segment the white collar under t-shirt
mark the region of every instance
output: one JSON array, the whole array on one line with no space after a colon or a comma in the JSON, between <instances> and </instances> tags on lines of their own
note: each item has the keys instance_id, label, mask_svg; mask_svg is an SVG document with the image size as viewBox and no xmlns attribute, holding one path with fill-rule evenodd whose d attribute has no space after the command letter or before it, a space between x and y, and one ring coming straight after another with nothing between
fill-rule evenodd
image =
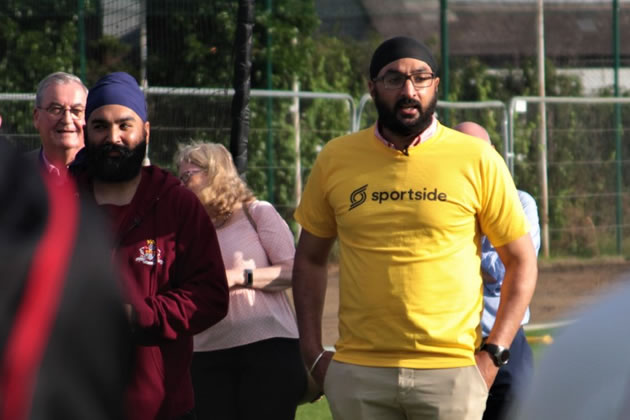
<instances>
[{"instance_id":1,"label":"white collar under t-shirt","mask_svg":"<svg viewBox=\"0 0 630 420\"><path fill-rule=\"evenodd\" d=\"M437 128L437 119L433 115L432 121L429 127L422 132L411 142L407 148L415 147L425 141L432 137L435 133ZM395 145L384 138L379 129L379 123L375 124L374 132L375 136L389 148L396 149Z\"/></svg>"}]
</instances>

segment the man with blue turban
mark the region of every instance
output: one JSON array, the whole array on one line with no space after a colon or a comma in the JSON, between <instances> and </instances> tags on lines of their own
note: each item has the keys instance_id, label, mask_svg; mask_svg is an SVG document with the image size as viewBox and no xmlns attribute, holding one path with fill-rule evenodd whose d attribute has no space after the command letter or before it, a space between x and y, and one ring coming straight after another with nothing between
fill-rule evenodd
<instances>
[{"instance_id":1,"label":"man with blue turban","mask_svg":"<svg viewBox=\"0 0 630 420\"><path fill-rule=\"evenodd\" d=\"M131 419L192 419L194 402L190 370L194 335L221 320L227 314L228 296L227 282L215 230L210 219L195 195L170 173L155 166L142 166L150 136L150 127L144 95L133 76L123 72L116 72L103 77L89 91L86 107L85 149L71 169L77 178L81 193L91 197L109 217L116 244L112 252L113 262L120 266L127 295L126 309L136 342L136 368L127 396L127 416Z\"/></svg>"}]
</instances>

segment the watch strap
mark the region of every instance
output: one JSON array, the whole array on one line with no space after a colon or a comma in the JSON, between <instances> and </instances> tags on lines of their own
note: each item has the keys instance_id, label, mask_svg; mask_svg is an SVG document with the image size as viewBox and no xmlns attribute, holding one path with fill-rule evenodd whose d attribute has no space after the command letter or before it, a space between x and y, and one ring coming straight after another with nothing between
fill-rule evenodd
<instances>
[{"instance_id":1,"label":"watch strap","mask_svg":"<svg viewBox=\"0 0 630 420\"><path fill-rule=\"evenodd\" d=\"M486 351L491 357L495 366L500 367L508 363L510 354L508 349L504 347L494 344L485 342L481 347L479 351Z\"/></svg>"},{"instance_id":2,"label":"watch strap","mask_svg":"<svg viewBox=\"0 0 630 420\"><path fill-rule=\"evenodd\" d=\"M244 286L247 287L252 287L253 285L253 270L251 269L244 269L243 273L244 279Z\"/></svg>"}]
</instances>

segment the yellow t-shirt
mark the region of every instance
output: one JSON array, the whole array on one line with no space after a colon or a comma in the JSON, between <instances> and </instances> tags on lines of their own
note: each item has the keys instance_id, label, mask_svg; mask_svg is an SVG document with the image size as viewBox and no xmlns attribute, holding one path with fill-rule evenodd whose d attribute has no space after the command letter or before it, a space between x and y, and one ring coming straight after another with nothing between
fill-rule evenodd
<instances>
[{"instance_id":1,"label":"yellow t-shirt","mask_svg":"<svg viewBox=\"0 0 630 420\"><path fill-rule=\"evenodd\" d=\"M482 282L480 272L480 239L483 231L495 246L501 246L526 234L528 227L512 178L501 156L486 143L438 124L437 133L420 145L409 149L409 155L387 147L374 136L374 127L332 140L323 148L314 165L295 216L304 229L319 237L338 237L340 249L340 276L339 339L336 344L335 360L372 367L443 368L474 365L474 350L480 343L480 319L482 308Z\"/></svg>"}]
</instances>

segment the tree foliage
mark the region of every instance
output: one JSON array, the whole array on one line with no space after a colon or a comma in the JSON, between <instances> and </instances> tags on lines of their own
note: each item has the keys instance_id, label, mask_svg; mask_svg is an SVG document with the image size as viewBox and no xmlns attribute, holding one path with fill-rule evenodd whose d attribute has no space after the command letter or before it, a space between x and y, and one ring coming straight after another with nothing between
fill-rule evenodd
<instances>
[{"instance_id":1,"label":"tree foliage","mask_svg":"<svg viewBox=\"0 0 630 420\"><path fill-rule=\"evenodd\" d=\"M5 0L0 6L0 90L4 92L33 92L39 80L48 73L62 71L79 74L81 61L79 41L85 39L88 86L108 72L124 70L140 79L140 32L137 28L121 35L114 34L127 24L121 19L107 29L101 16L111 4L94 0L84 0L81 14L76 0ZM291 90L297 82L301 91L349 93L357 103L366 90L368 65L372 51L381 40L377 35L365 40L341 39L318 33L319 23L313 0L274 0L256 3L252 51L251 88L259 89ZM234 42L238 2L231 0L200 1L151 0L146 2L147 79L150 86L227 89L231 87L234 67ZM550 139L548 176L553 196L566 198L551 200L549 213L551 225L562 228L573 223L572 218L588 218L595 224L614 224L605 208L611 206L610 201L589 199L595 189L614 190L616 181L609 170L587 171L566 163L590 158L612 166L617 158L615 147L601 146L612 137L595 139L588 127L607 124L615 106L586 109L582 106L547 106L547 134ZM274 202L288 219L295 202L295 149L294 105L292 100L251 98L248 181L259 196ZM164 166L171 165L176 143L192 139L229 143L230 101L227 96L201 97L159 95L149 100L152 124L151 143L153 160ZM499 100L506 104L515 96L538 96L537 65L533 59L523 61L519 68L490 69L478 59L462 61L452 58L448 102ZM300 100L301 176L305 179L318 152L326 141L350 131L350 111L344 101ZM540 171L536 164L540 151L538 105L531 105L514 119L516 165L515 178L518 185L536 196L541 194ZM21 104L0 103L6 133L33 134L30 108ZM546 88L548 96L581 96L583 91L578 78L561 75L548 60L546 64ZM465 119L473 119L485 126L494 139L502 136L502 116L495 111L485 110L480 112L460 111L448 114L450 125ZM580 249L580 235L568 240L558 232L554 240L574 252L587 254L592 251ZM438 38L429 41L430 47L437 52ZM80 32L80 16L85 18L85 33ZM623 182L630 183L630 172L625 171ZM623 155L630 153L630 145L623 145ZM621 126L630 124L624 113ZM119 15L131 19L129 11ZM584 192L585 184L593 190Z\"/></svg>"}]
</instances>

